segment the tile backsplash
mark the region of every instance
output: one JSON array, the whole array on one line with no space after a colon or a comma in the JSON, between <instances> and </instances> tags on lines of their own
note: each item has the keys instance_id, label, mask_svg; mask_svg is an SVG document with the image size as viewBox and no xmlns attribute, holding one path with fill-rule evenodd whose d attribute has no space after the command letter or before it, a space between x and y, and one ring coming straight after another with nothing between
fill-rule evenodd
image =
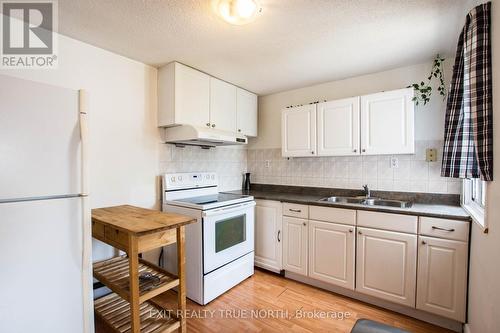
<instances>
[{"instance_id":1,"label":"tile backsplash","mask_svg":"<svg viewBox=\"0 0 500 333\"><path fill-rule=\"evenodd\" d=\"M461 189L461 183L459 179L445 178L440 176L442 141L433 141L424 140L416 142L416 153L411 155L394 155L398 160L398 168L391 168L391 155L340 157L323 157L285 158L281 157L281 149L248 149L248 172L252 172L252 182L269 184L359 189L366 183L372 190L415 192L442 193L459 194ZM438 152L438 160L434 162L426 162L426 148L436 148Z\"/></svg>"},{"instance_id":2,"label":"tile backsplash","mask_svg":"<svg viewBox=\"0 0 500 333\"><path fill-rule=\"evenodd\" d=\"M243 174L248 171L252 173L251 179L253 183L354 189L361 189L363 184L368 184L371 189L389 191L442 193L459 194L461 190L461 180L440 177L442 141L421 140L416 142L416 153L411 155L394 155L398 160L398 168L391 168L391 155L343 157L318 157L292 158L288 159L281 156L281 149L248 149L242 146L218 147L214 149L206 150L196 147L179 148L169 144L160 144L160 173L212 171L217 172L219 176L219 186L222 191L241 189ZM436 148L438 152L438 160L434 162L426 162L425 148Z\"/></svg>"},{"instance_id":3,"label":"tile backsplash","mask_svg":"<svg viewBox=\"0 0 500 333\"><path fill-rule=\"evenodd\" d=\"M236 190L242 188L243 173L245 173L247 168L247 148L242 146L219 147L207 150L196 147L187 146L182 149L171 144L160 144L160 173L191 172L217 172L219 179L219 188L221 191Z\"/></svg>"}]
</instances>

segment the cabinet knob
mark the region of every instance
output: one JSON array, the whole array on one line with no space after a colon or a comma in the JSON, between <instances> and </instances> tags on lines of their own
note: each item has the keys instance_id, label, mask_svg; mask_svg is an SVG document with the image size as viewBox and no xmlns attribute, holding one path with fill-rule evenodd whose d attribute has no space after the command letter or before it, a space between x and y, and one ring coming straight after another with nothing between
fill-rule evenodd
<instances>
[{"instance_id":1,"label":"cabinet knob","mask_svg":"<svg viewBox=\"0 0 500 333\"><path fill-rule=\"evenodd\" d=\"M211 127L214 128L217 126L214 124L212 124Z\"/></svg>"},{"instance_id":2,"label":"cabinet knob","mask_svg":"<svg viewBox=\"0 0 500 333\"><path fill-rule=\"evenodd\" d=\"M306 222L303 222L303 226L306 226Z\"/></svg>"},{"instance_id":3,"label":"cabinet knob","mask_svg":"<svg viewBox=\"0 0 500 333\"><path fill-rule=\"evenodd\" d=\"M422 240L422 242L420 242L424 245L427 244L426 241Z\"/></svg>"},{"instance_id":4,"label":"cabinet knob","mask_svg":"<svg viewBox=\"0 0 500 333\"><path fill-rule=\"evenodd\" d=\"M314 151L311 151L311 154L314 154Z\"/></svg>"},{"instance_id":5,"label":"cabinet knob","mask_svg":"<svg viewBox=\"0 0 500 333\"><path fill-rule=\"evenodd\" d=\"M241 129L238 129L238 132L241 132Z\"/></svg>"},{"instance_id":6,"label":"cabinet knob","mask_svg":"<svg viewBox=\"0 0 500 333\"><path fill-rule=\"evenodd\" d=\"M353 152L356 153L357 151L357 149L354 149Z\"/></svg>"},{"instance_id":7,"label":"cabinet knob","mask_svg":"<svg viewBox=\"0 0 500 333\"><path fill-rule=\"evenodd\" d=\"M209 127L210 127L210 123L206 123L206 126Z\"/></svg>"},{"instance_id":8,"label":"cabinet knob","mask_svg":"<svg viewBox=\"0 0 500 333\"><path fill-rule=\"evenodd\" d=\"M362 149L362 152L366 152L366 149Z\"/></svg>"},{"instance_id":9,"label":"cabinet knob","mask_svg":"<svg viewBox=\"0 0 500 333\"><path fill-rule=\"evenodd\" d=\"M361 231L357 231L359 232L357 233L361 235L363 233Z\"/></svg>"},{"instance_id":10,"label":"cabinet knob","mask_svg":"<svg viewBox=\"0 0 500 333\"><path fill-rule=\"evenodd\" d=\"M349 229L349 233L352 233L353 231L353 229Z\"/></svg>"}]
</instances>

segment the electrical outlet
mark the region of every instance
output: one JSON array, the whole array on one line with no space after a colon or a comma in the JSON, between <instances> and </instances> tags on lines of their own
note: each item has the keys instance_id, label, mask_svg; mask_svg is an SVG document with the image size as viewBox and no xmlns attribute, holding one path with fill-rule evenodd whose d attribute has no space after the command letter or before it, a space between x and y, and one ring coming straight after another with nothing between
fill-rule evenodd
<instances>
[{"instance_id":1,"label":"electrical outlet","mask_svg":"<svg viewBox=\"0 0 500 333\"><path fill-rule=\"evenodd\" d=\"M437 161L437 149L432 148L428 148L427 150L426 148L426 161L429 162L433 162Z\"/></svg>"},{"instance_id":2,"label":"electrical outlet","mask_svg":"<svg viewBox=\"0 0 500 333\"><path fill-rule=\"evenodd\" d=\"M390 167L393 168L399 168L399 159L396 157L391 157L390 162Z\"/></svg>"},{"instance_id":3,"label":"electrical outlet","mask_svg":"<svg viewBox=\"0 0 500 333\"><path fill-rule=\"evenodd\" d=\"M265 160L264 163L264 167L266 168L270 168L271 166L271 161L269 160Z\"/></svg>"}]
</instances>

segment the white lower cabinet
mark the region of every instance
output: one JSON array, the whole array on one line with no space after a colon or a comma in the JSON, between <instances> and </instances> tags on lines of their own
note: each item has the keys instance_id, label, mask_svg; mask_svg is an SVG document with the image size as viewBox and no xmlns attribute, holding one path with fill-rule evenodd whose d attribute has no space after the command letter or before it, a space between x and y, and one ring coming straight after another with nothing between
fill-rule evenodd
<instances>
[{"instance_id":1,"label":"white lower cabinet","mask_svg":"<svg viewBox=\"0 0 500 333\"><path fill-rule=\"evenodd\" d=\"M285 270L303 275L307 275L308 271L308 246L307 248L308 240L308 220L299 218L284 216L283 219L283 268Z\"/></svg>"},{"instance_id":2,"label":"white lower cabinet","mask_svg":"<svg viewBox=\"0 0 500 333\"><path fill-rule=\"evenodd\" d=\"M260 200L256 200L255 217L255 251L254 264L259 267L273 271L278 272L282 269L282 237L282 203L278 201Z\"/></svg>"},{"instance_id":3,"label":"white lower cabinet","mask_svg":"<svg viewBox=\"0 0 500 333\"><path fill-rule=\"evenodd\" d=\"M362 293L415 308L416 278L417 254L417 236L412 234L371 229L367 228L358 228L357 236L356 273L356 290Z\"/></svg>"},{"instance_id":4,"label":"white lower cabinet","mask_svg":"<svg viewBox=\"0 0 500 333\"><path fill-rule=\"evenodd\" d=\"M417 309L426 311L462 322L465 322L466 297L467 283L467 243L459 241L420 236L419 239L418 262Z\"/></svg>"},{"instance_id":5,"label":"white lower cabinet","mask_svg":"<svg viewBox=\"0 0 500 333\"><path fill-rule=\"evenodd\" d=\"M310 220L309 223L309 276L312 278L353 290L354 286L355 252L355 239L354 226L344 225L333 223Z\"/></svg>"}]
</instances>

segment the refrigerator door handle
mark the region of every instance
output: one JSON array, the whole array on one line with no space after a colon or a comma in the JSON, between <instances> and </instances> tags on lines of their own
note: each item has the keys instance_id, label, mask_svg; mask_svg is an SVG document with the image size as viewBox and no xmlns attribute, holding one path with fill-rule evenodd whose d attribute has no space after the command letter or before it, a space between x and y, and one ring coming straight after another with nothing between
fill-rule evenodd
<instances>
[{"instance_id":1,"label":"refrigerator door handle","mask_svg":"<svg viewBox=\"0 0 500 333\"><path fill-rule=\"evenodd\" d=\"M88 149L89 145L88 138L88 106L87 93L83 90L79 90L79 118L81 141L81 172L82 210L82 234L83 238L82 243L82 278L83 316L83 329L84 333L90 333L94 331L93 316L92 284L91 253L92 248L91 239L91 213L88 195L88 177L89 173L88 168Z\"/></svg>"}]
</instances>

